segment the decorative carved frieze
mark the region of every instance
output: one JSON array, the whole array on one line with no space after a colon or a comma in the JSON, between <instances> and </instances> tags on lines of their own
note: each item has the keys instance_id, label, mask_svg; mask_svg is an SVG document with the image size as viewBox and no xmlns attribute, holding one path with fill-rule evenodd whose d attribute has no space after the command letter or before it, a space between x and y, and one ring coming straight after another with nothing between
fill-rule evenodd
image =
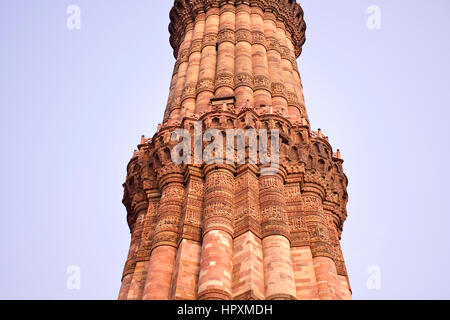
<instances>
[{"instance_id":1,"label":"decorative carved frieze","mask_svg":"<svg viewBox=\"0 0 450 320\"><path fill-rule=\"evenodd\" d=\"M197 40L193 40L190 48L189 55L191 55L196 52L201 52L203 43L203 39L195 39Z\"/></svg>"},{"instance_id":2,"label":"decorative carved frieze","mask_svg":"<svg viewBox=\"0 0 450 320\"><path fill-rule=\"evenodd\" d=\"M179 58L180 64L185 63L187 63L189 60L189 49L184 49L186 50L182 50Z\"/></svg>"},{"instance_id":3,"label":"decorative carved frieze","mask_svg":"<svg viewBox=\"0 0 450 320\"><path fill-rule=\"evenodd\" d=\"M253 31L252 34L252 43L253 45L258 44L264 46L266 46L266 41L265 36L263 32L255 31Z\"/></svg>"},{"instance_id":4,"label":"decorative carved frieze","mask_svg":"<svg viewBox=\"0 0 450 320\"><path fill-rule=\"evenodd\" d=\"M208 46L216 46L218 39L218 37L217 33L206 33L203 38L202 49L203 49Z\"/></svg>"},{"instance_id":5,"label":"decorative carved frieze","mask_svg":"<svg viewBox=\"0 0 450 320\"><path fill-rule=\"evenodd\" d=\"M215 88L217 89L223 87L228 87L234 89L234 74L230 72L222 72L218 74L217 74L215 82Z\"/></svg>"},{"instance_id":6,"label":"decorative carved frieze","mask_svg":"<svg viewBox=\"0 0 450 320\"><path fill-rule=\"evenodd\" d=\"M287 97L288 105L293 106L294 106L300 109L300 104L298 98L297 93L292 91L287 91Z\"/></svg>"},{"instance_id":7,"label":"decorative carved frieze","mask_svg":"<svg viewBox=\"0 0 450 320\"><path fill-rule=\"evenodd\" d=\"M254 90L266 90L269 92L271 92L271 83L269 77L262 75L257 75L255 76L254 77Z\"/></svg>"},{"instance_id":8,"label":"decorative carved frieze","mask_svg":"<svg viewBox=\"0 0 450 320\"><path fill-rule=\"evenodd\" d=\"M250 30L246 29L238 29L235 34L235 38L236 42L239 42L244 41L249 43L252 44L253 40L252 32Z\"/></svg>"},{"instance_id":9,"label":"decorative carved frieze","mask_svg":"<svg viewBox=\"0 0 450 320\"><path fill-rule=\"evenodd\" d=\"M215 89L215 83L214 79L208 78L204 78L206 79L202 79L198 82L196 91L197 93L198 94L202 92L207 91L214 93Z\"/></svg>"},{"instance_id":10,"label":"decorative carved frieze","mask_svg":"<svg viewBox=\"0 0 450 320\"><path fill-rule=\"evenodd\" d=\"M273 97L282 97L286 99L287 99L286 90L285 84L277 82L273 82L271 85L271 92Z\"/></svg>"},{"instance_id":11,"label":"decorative carved frieze","mask_svg":"<svg viewBox=\"0 0 450 320\"><path fill-rule=\"evenodd\" d=\"M191 98L195 99L196 97L197 92L196 91L197 85L194 83L189 83L185 85L183 92L182 101Z\"/></svg>"},{"instance_id":12,"label":"decorative carved frieze","mask_svg":"<svg viewBox=\"0 0 450 320\"><path fill-rule=\"evenodd\" d=\"M248 73L237 73L235 79L235 86L236 88L242 86L247 86L251 88L253 88L253 78L252 74Z\"/></svg>"},{"instance_id":13,"label":"decorative carved frieze","mask_svg":"<svg viewBox=\"0 0 450 320\"><path fill-rule=\"evenodd\" d=\"M279 42L277 38L273 37L266 37L266 45L267 51L273 50L276 51L281 54L281 51Z\"/></svg>"},{"instance_id":14,"label":"decorative carved frieze","mask_svg":"<svg viewBox=\"0 0 450 320\"><path fill-rule=\"evenodd\" d=\"M291 61L291 53L289 47L285 46L280 46L280 50L282 59L288 60Z\"/></svg>"},{"instance_id":15,"label":"decorative carved frieze","mask_svg":"<svg viewBox=\"0 0 450 320\"><path fill-rule=\"evenodd\" d=\"M235 43L235 31L231 29L222 29L224 30L220 30L218 36L217 41L220 45L221 44L225 42L229 42L233 44Z\"/></svg>"},{"instance_id":16,"label":"decorative carved frieze","mask_svg":"<svg viewBox=\"0 0 450 320\"><path fill-rule=\"evenodd\" d=\"M187 31L193 28L193 22L197 17L199 12L205 12L207 17L220 14L241 12L242 11L249 12L253 11L249 6L241 5L238 0L232 1L227 1L227 4L221 6L219 0L202 0L186 2L183 0L176 0L175 4L171 12L171 22L169 29L171 35L170 42L174 50L174 55L177 56L182 41ZM295 54L299 57L305 40L305 35L306 25L303 19L303 12L299 4L288 0L269 1L265 0L253 0L251 6L256 6L266 12L263 14L264 18L275 22L279 28L283 28L292 40L295 50ZM278 22L276 15L280 19Z\"/></svg>"}]
</instances>

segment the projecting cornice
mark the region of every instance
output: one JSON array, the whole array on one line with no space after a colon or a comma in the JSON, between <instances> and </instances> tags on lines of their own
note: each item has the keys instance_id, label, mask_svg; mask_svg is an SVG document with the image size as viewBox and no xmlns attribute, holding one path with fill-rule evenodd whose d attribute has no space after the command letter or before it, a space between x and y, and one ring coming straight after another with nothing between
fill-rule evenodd
<instances>
[{"instance_id":1,"label":"projecting cornice","mask_svg":"<svg viewBox=\"0 0 450 320\"><path fill-rule=\"evenodd\" d=\"M294 0L175 0L174 5L170 13L170 18L171 22L169 26L170 38L170 43L174 50L174 56L177 57L180 46L185 34L187 27L193 23L198 14L205 12L211 8L218 8L225 5L233 5L237 6L241 4L246 4L255 7L259 7L265 12L273 12L278 20L282 21L291 37L295 50L296 57L300 56L305 39L306 25L303 18L304 16L301 6Z\"/></svg>"}]
</instances>

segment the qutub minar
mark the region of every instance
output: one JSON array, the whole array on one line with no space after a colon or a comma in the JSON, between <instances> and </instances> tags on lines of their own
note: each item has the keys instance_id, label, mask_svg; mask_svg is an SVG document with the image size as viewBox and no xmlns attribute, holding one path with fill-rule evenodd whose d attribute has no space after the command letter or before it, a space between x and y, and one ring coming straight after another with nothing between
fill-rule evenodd
<instances>
[{"instance_id":1,"label":"qutub minar","mask_svg":"<svg viewBox=\"0 0 450 320\"><path fill-rule=\"evenodd\" d=\"M321 131L312 131L305 107L302 85L296 59L300 56L305 39L305 25L302 8L293 0L176 0L170 14L170 40L176 59L164 120L152 140L143 138L128 167L124 198L129 226L132 234L129 254L125 265L119 299L180 300L250 300L351 299L351 291L340 243L344 222L347 216L347 178L344 174L339 150L334 153L328 139ZM172 140L172 132L181 128L188 130L193 136L201 120L200 134L212 128L225 132L229 129L279 130L280 142L279 170L270 174L262 174L263 164L175 164L171 157L173 148L180 142Z\"/></svg>"}]
</instances>

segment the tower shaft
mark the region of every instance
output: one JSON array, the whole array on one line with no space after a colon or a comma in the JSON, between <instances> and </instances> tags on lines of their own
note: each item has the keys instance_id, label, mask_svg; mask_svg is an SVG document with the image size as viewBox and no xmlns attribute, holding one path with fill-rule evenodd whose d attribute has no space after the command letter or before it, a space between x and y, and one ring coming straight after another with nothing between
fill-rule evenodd
<instances>
[{"instance_id":1,"label":"tower shaft","mask_svg":"<svg viewBox=\"0 0 450 320\"><path fill-rule=\"evenodd\" d=\"M305 106L302 83L296 59L301 53L306 27L300 5L291 0L227 0L176 0L170 14L170 40L176 60L163 122L152 139L143 139L128 166L124 198L132 239L120 290L119 299L235 299L351 299L351 292L340 243L343 224L347 217L347 178L343 172L340 152L335 153L323 133L312 131ZM204 156L209 147L217 141L217 134L239 129L248 135L244 140L243 161L239 161L238 145L215 148L213 154L215 162L187 160L180 164L173 161L178 152L179 140L173 139L173 132L184 128L190 142L201 142L200 155ZM279 133L279 152L275 152L274 136L269 137L268 155L278 157L277 170L268 170L268 163L251 161L251 133L267 131ZM224 161L231 150L233 161ZM197 145L188 149L198 155ZM215 140L207 137L215 129Z\"/></svg>"}]
</instances>

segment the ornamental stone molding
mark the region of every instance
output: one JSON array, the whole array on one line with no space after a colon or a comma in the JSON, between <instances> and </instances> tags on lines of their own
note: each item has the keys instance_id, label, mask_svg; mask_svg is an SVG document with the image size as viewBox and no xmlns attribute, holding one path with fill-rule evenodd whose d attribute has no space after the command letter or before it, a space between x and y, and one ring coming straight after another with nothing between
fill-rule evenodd
<instances>
[{"instance_id":1,"label":"ornamental stone molding","mask_svg":"<svg viewBox=\"0 0 450 320\"><path fill-rule=\"evenodd\" d=\"M220 8L220 13L228 12L237 13L235 9L242 3L248 6L242 6L240 10L245 10L249 11L249 7L258 7L264 12L269 13L266 18L281 22L293 41L296 56L298 57L301 53L303 44L305 43L305 38L306 24L303 19L303 11L300 5L294 1L288 0L233 0L176 0L170 14L171 23L169 27L170 37L170 42L174 50L174 56L177 57L180 46L188 27L193 24L197 15L201 13L208 13L213 8Z\"/></svg>"}]
</instances>

